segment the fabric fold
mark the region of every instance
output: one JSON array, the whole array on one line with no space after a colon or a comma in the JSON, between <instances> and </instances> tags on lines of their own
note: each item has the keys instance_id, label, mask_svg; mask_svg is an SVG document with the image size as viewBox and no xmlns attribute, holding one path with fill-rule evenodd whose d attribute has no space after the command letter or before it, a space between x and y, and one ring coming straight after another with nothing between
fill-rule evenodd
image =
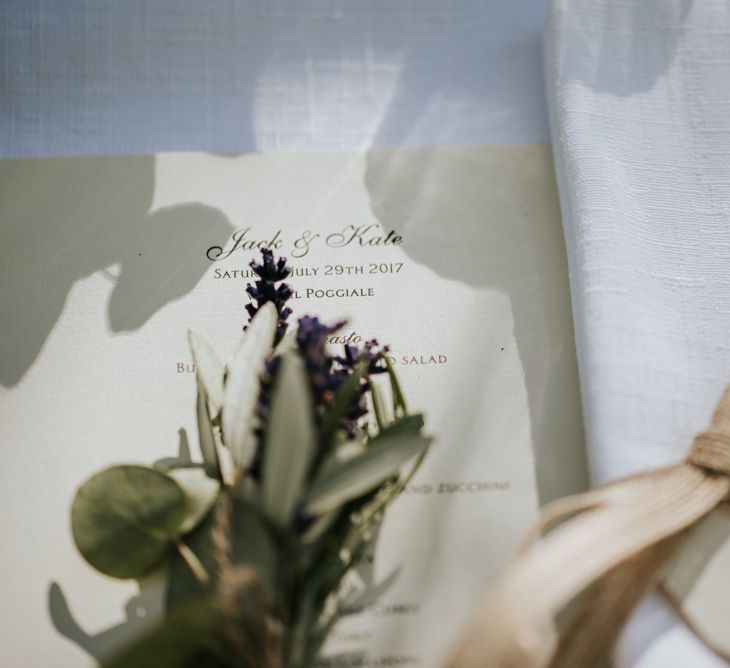
<instances>
[{"instance_id":1,"label":"fabric fold","mask_svg":"<svg viewBox=\"0 0 730 668\"><path fill-rule=\"evenodd\" d=\"M596 484L680 460L730 376L730 56L730 7L723 1L659 0L554 0L545 33L546 78L552 135L568 255L591 476ZM721 666L727 664L706 649L661 601L653 597L633 617L617 655L619 666Z\"/></svg>"}]
</instances>

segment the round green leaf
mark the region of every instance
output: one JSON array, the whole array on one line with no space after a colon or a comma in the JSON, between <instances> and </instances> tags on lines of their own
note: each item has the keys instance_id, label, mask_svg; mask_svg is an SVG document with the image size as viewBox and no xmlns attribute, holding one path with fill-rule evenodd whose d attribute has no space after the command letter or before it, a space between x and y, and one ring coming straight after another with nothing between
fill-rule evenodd
<instances>
[{"instance_id":1,"label":"round green leaf","mask_svg":"<svg viewBox=\"0 0 730 668\"><path fill-rule=\"evenodd\" d=\"M91 565L103 573L117 578L132 578L142 576L159 564L172 540L178 535L180 527L186 517L187 504L185 494L177 482L160 470L134 465L122 465L109 468L91 477L78 491L73 503L71 517L73 537L80 552Z\"/></svg>"}]
</instances>

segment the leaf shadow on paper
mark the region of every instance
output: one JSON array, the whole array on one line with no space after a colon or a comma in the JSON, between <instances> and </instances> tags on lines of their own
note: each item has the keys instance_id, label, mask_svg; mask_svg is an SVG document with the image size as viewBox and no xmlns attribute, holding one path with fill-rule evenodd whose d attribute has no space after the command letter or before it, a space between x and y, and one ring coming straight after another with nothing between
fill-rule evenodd
<instances>
[{"instance_id":1,"label":"leaf shadow on paper","mask_svg":"<svg viewBox=\"0 0 730 668\"><path fill-rule=\"evenodd\" d=\"M111 655L149 629L151 622L162 616L162 599L160 586L147 585L143 582L139 582L140 592L128 599L124 607L124 620L94 634L86 631L77 620L71 611L68 601L60 585L55 581L50 584L48 591L48 607L52 623L58 632L76 644L100 663L109 659Z\"/></svg>"},{"instance_id":2,"label":"leaf shadow on paper","mask_svg":"<svg viewBox=\"0 0 730 668\"><path fill-rule=\"evenodd\" d=\"M439 275L478 288L499 291L509 297L514 325L514 335L525 376L539 498L542 503L583 489L587 482L571 311L565 252L549 147L532 145L481 148L373 150L368 153L365 180L373 212L385 230L395 229L404 239L402 248L413 260L432 269ZM472 349L468 354L485 359L504 353L498 348L492 349ZM469 321L451 323L455 336L473 326ZM459 422L468 430L472 416L460 413ZM455 472L460 462L451 462Z\"/></svg>"},{"instance_id":3,"label":"leaf shadow on paper","mask_svg":"<svg viewBox=\"0 0 730 668\"><path fill-rule=\"evenodd\" d=\"M0 162L0 190L3 214L0 251L0 301L3 305L3 326L0 330L0 385L11 386L19 382L38 356L60 316L76 282L99 272L110 282L110 293L107 309L107 324L114 333L139 330L160 308L192 291L210 264L204 253L209 246L223 243L234 229L223 213L217 209L192 202L151 211L155 185L154 156L108 158L62 158Z\"/></svg>"}]
</instances>

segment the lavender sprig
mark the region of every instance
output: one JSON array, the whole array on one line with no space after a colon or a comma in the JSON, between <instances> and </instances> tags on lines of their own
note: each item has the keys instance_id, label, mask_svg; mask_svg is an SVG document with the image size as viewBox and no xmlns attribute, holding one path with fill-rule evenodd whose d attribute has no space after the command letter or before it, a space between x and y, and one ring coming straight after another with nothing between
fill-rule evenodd
<instances>
[{"instance_id":1,"label":"lavender sprig","mask_svg":"<svg viewBox=\"0 0 730 668\"><path fill-rule=\"evenodd\" d=\"M273 251L269 249L262 249L262 262L251 261L249 265L254 272L259 278L254 285L248 284L246 290L252 301L246 307L250 322L262 306L268 302L272 302L277 309L278 319L275 344L279 343L286 333L288 326L287 320L293 311L287 305L288 300L292 297L293 291L290 285L286 283L277 284L289 277L291 270L287 265L286 257L280 257L275 263Z\"/></svg>"}]
</instances>

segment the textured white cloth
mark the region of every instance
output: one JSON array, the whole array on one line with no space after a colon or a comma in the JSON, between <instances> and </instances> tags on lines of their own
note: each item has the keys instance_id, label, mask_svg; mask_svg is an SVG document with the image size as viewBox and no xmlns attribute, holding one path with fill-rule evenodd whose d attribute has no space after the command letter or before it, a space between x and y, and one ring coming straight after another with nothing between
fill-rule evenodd
<instances>
[{"instance_id":1,"label":"textured white cloth","mask_svg":"<svg viewBox=\"0 0 730 668\"><path fill-rule=\"evenodd\" d=\"M546 34L546 62L550 112L567 241L591 473L596 482L677 461L686 453L693 435L705 426L722 389L730 379L730 5L724 0L554 0ZM657 598L647 601L629 627L618 655L622 665L700 668L726 664L703 647Z\"/></svg>"},{"instance_id":2,"label":"textured white cloth","mask_svg":"<svg viewBox=\"0 0 730 668\"><path fill-rule=\"evenodd\" d=\"M404 2L379 0L107 0L4 0L0 5L0 156L107 154L192 150L216 152L368 148L374 146L548 142L549 137L543 92L539 30L546 12L545 0L423 0Z\"/></svg>"}]
</instances>

